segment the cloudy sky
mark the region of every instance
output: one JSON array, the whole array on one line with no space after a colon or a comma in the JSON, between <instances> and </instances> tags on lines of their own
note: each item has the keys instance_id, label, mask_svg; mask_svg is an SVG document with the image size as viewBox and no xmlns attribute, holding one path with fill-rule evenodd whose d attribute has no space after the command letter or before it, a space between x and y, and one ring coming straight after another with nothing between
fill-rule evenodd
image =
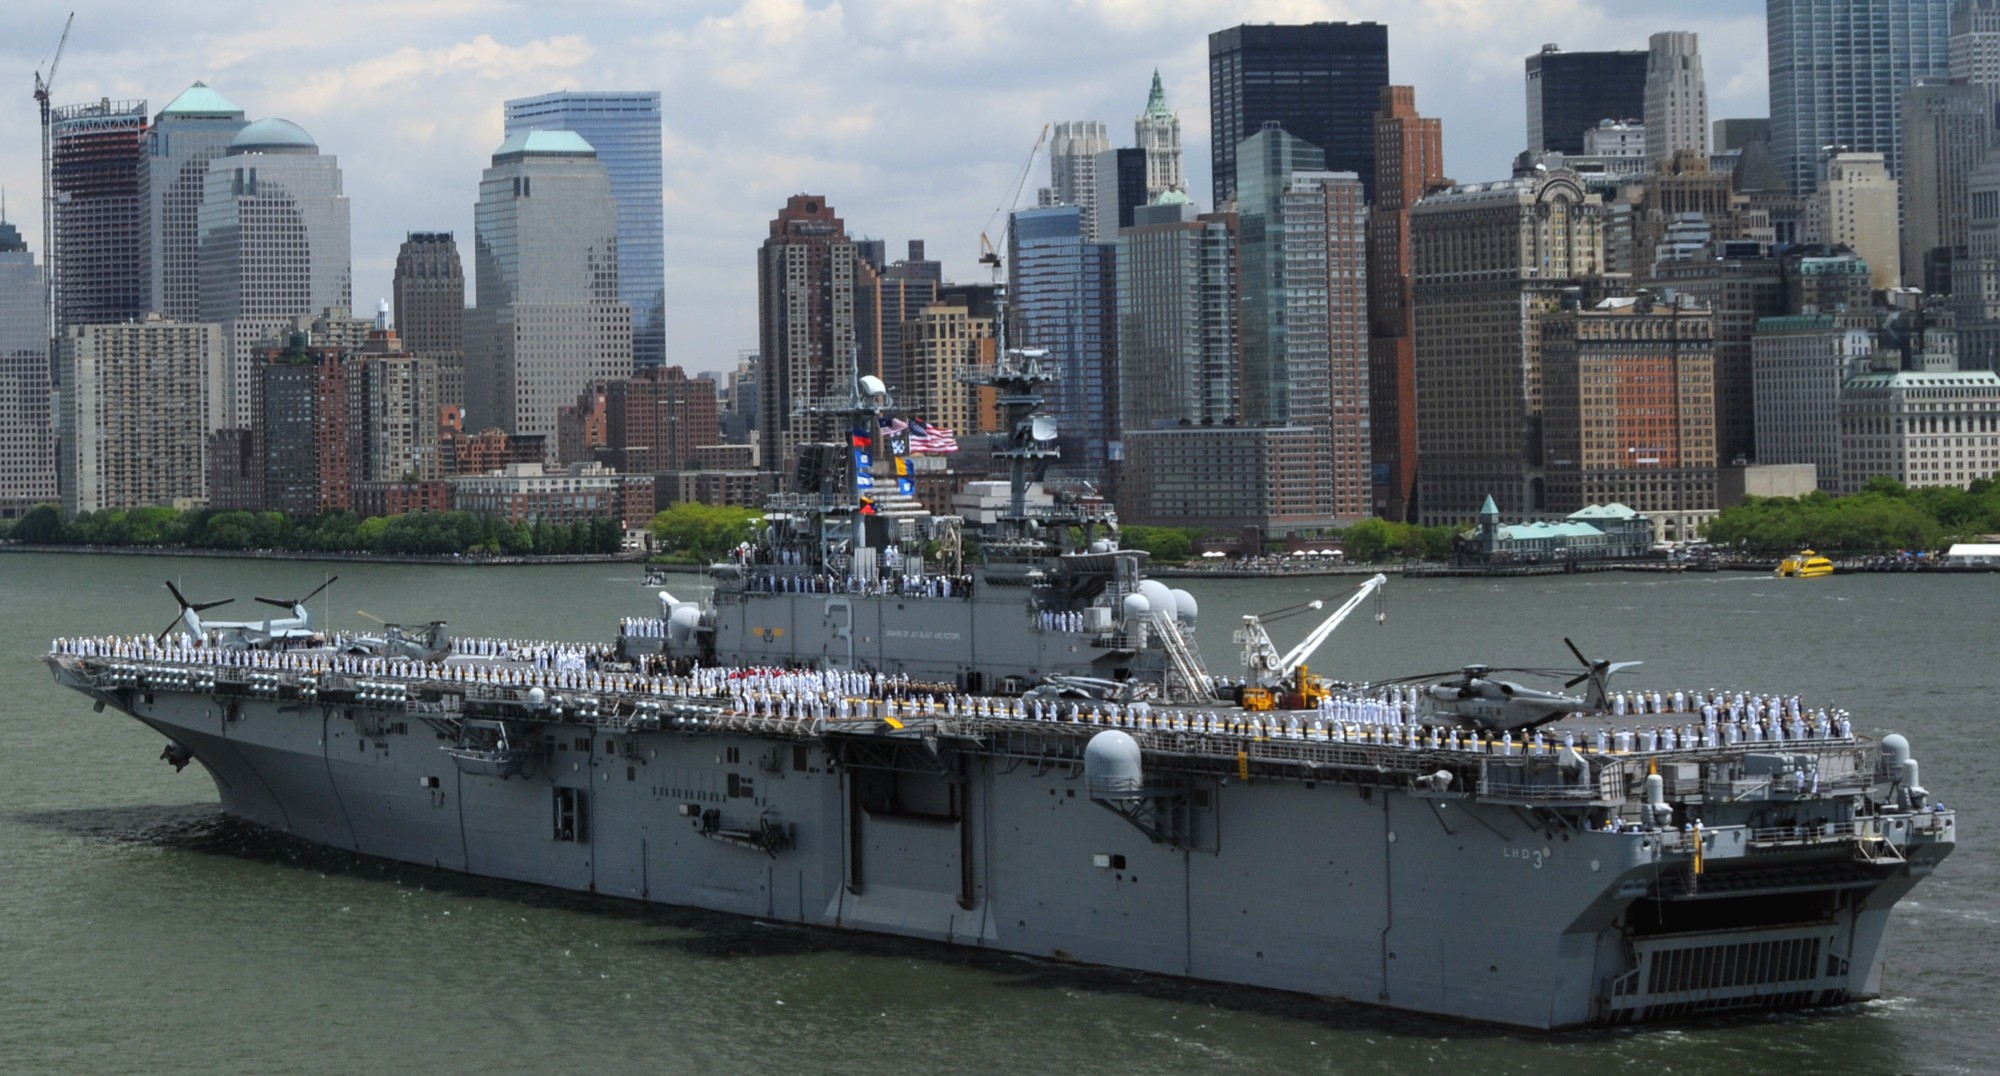
<instances>
[{"instance_id":1,"label":"cloudy sky","mask_svg":"<svg viewBox=\"0 0 2000 1076\"><path fill-rule=\"evenodd\" d=\"M501 140L503 99L558 90L656 89L663 92L668 359L694 370L725 368L756 341L754 252L788 194L824 194L856 235L885 238L895 258L908 238L922 238L952 279L978 280L978 235L1005 202L1045 120L1104 119L1116 144L1128 145L1155 66L1182 121L1190 194L1209 204L1206 34L1242 22L1380 21L1389 27L1391 81L1416 85L1419 111L1443 119L1448 172L1462 182L1502 177L1525 139L1523 58L1549 41L1570 49L1643 49L1651 31L1699 31L1714 118L1767 114L1763 5L1755 0L1683 0L1667 6L1616 0L635 0L337 0L283 5L261 0L76 0L76 24L55 81L57 104L143 97L155 113L195 79L208 82L256 117L297 121L340 161L352 207L356 307L368 312L388 292L396 249L407 230L455 230L468 262L478 176ZM66 6L30 1L0 4L0 64L15 91L0 107L0 174L9 216L39 250L37 118L30 93L60 34ZM1048 180L1041 160L1023 198Z\"/></svg>"}]
</instances>

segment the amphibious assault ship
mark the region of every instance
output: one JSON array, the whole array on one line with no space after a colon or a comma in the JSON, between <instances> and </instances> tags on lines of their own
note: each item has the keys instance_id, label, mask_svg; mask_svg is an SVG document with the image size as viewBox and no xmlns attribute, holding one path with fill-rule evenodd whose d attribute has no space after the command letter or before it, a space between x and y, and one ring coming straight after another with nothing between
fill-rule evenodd
<instances>
[{"instance_id":1,"label":"amphibious assault ship","mask_svg":"<svg viewBox=\"0 0 2000 1076\"><path fill-rule=\"evenodd\" d=\"M688 603L663 595L661 617L626 621L614 643L448 638L442 625L348 637L313 631L300 598L283 619L218 624L192 602L160 637L57 639L46 659L59 681L162 732L168 761L205 767L227 813L322 844L444 869L826 927L886 933L1534 1028L1608 1024L1735 1009L1808 1008L1878 995L1890 907L1955 846L1955 815L1930 800L1903 737L1861 738L1847 716L1756 691L1617 692L1610 681L1624 663L1588 659L1562 690L1535 690L1484 666L1377 684L1330 683L1309 673L1310 653L1383 582L1369 579L1289 652L1279 653L1260 617L1243 620L1241 669L1212 675L1193 642L1194 600L1145 577L1143 553L1120 548L1110 513L1079 496L1034 506L1025 495L1056 434L1035 412L1039 357L1030 351L983 372L1008 415L1009 504L972 565L956 554L956 529L872 492L899 448L880 383L862 378L844 399L821 402L851 438L822 452L818 480L774 503L752 540L711 570L712 598Z\"/></svg>"}]
</instances>

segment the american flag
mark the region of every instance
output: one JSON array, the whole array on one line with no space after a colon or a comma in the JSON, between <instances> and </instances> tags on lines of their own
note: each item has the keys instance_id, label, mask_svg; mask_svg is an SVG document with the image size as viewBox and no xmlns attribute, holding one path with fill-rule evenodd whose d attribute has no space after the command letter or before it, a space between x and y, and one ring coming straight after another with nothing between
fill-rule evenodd
<instances>
[{"instance_id":1,"label":"american flag","mask_svg":"<svg viewBox=\"0 0 2000 1076\"><path fill-rule=\"evenodd\" d=\"M909 424L900 418L880 417L878 422L891 456L900 458L909 454Z\"/></svg>"},{"instance_id":2,"label":"american flag","mask_svg":"<svg viewBox=\"0 0 2000 1076\"><path fill-rule=\"evenodd\" d=\"M945 454L958 451L958 445L953 431L942 426L929 425L921 419L913 419L910 423L910 446L912 454Z\"/></svg>"}]
</instances>

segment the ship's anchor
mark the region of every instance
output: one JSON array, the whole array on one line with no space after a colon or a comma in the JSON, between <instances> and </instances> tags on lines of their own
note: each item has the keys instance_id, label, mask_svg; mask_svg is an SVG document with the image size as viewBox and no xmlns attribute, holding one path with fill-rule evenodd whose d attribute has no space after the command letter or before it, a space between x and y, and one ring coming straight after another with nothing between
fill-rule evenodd
<instances>
[{"instance_id":1,"label":"ship's anchor","mask_svg":"<svg viewBox=\"0 0 2000 1076\"><path fill-rule=\"evenodd\" d=\"M182 772L193 758L192 752L183 745L177 742L170 741L163 749L160 758L173 764L176 772Z\"/></svg>"}]
</instances>

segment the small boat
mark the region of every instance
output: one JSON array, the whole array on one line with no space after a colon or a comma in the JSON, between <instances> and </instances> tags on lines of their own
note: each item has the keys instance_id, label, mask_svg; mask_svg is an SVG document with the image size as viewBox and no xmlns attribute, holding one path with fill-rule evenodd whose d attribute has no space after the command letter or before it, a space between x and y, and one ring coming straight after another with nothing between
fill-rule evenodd
<instances>
[{"instance_id":1,"label":"small boat","mask_svg":"<svg viewBox=\"0 0 2000 1076\"><path fill-rule=\"evenodd\" d=\"M534 747L524 747L510 741L507 727L503 722L488 720L465 720L461 726L459 741L440 747L451 758L461 773L476 776L508 777L521 774L537 752Z\"/></svg>"},{"instance_id":2,"label":"small boat","mask_svg":"<svg viewBox=\"0 0 2000 1076\"><path fill-rule=\"evenodd\" d=\"M1814 578L1833 574L1835 569L1832 561L1810 549L1806 549L1781 561L1776 571L1776 576L1795 578Z\"/></svg>"}]
</instances>

